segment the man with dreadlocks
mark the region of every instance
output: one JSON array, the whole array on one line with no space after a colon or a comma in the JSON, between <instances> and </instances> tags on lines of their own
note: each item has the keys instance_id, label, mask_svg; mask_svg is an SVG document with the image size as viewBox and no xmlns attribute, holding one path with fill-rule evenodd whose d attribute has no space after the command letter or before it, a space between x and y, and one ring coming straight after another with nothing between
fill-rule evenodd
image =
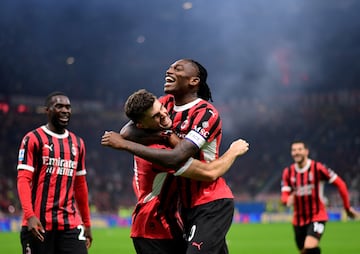
<instances>
[{"instance_id":1,"label":"man with dreadlocks","mask_svg":"<svg viewBox=\"0 0 360 254\"><path fill-rule=\"evenodd\" d=\"M182 140L171 150L151 148L131 141L132 140L140 143L144 143L143 135L139 139L139 132L134 125L128 124L122 129L121 134L125 139L118 140L117 144L111 147L125 150L154 163L170 168L179 169L177 173L181 175L184 163L191 157L208 162L218 158L220 143L222 135L222 122L216 108L207 101L212 100L210 90L206 82L207 76L207 71L202 65L192 59L181 59L172 64L166 72L164 90L166 95L158 99L168 111L173 122L172 129ZM233 194L223 178L219 177L213 182L200 181L179 177L177 180L180 187L181 213L185 228L186 239L188 243L187 254L197 253L218 254L228 253L225 237L232 223L234 208Z\"/></svg>"}]
</instances>

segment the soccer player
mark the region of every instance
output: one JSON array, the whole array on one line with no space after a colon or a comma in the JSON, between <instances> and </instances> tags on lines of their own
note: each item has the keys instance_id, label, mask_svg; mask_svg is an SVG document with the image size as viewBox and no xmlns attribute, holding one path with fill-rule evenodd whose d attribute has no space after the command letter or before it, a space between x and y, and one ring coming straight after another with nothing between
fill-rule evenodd
<instances>
[{"instance_id":1,"label":"soccer player","mask_svg":"<svg viewBox=\"0 0 360 254\"><path fill-rule=\"evenodd\" d=\"M350 206L348 191L345 182L332 170L321 163L313 160L309 158L309 150L306 144L302 141L296 141L291 144L291 153L294 163L284 169L282 174L281 195L281 202L285 205L294 207L293 218L292 225L293 223L296 244L301 254L320 254L319 241L324 233L326 221L328 220L328 217L325 206L323 192L324 183L328 182L336 186L341 196L346 213L350 218L354 218L358 216L357 212Z\"/></svg>"},{"instance_id":2,"label":"soccer player","mask_svg":"<svg viewBox=\"0 0 360 254\"><path fill-rule=\"evenodd\" d=\"M158 99L168 111L173 122L172 129L182 140L171 150L161 149L155 149L130 141L122 141L118 148L125 150L152 162L170 168L178 168L190 158L193 157L205 162L215 160L218 156L222 132L222 122L218 112L214 106L207 101L211 99L211 92L207 82L207 70L199 63L191 59L182 59L173 63L166 72L164 90L166 95ZM196 253L228 253L225 237L231 225L234 211L234 198L232 192L222 176L211 182L201 181L180 177L178 181L181 199L181 214L184 224L188 245L187 254ZM120 132L126 139L142 142L138 139L134 139L136 128L132 125L126 125Z\"/></svg>"},{"instance_id":3,"label":"soccer player","mask_svg":"<svg viewBox=\"0 0 360 254\"><path fill-rule=\"evenodd\" d=\"M64 253L71 254L86 254L92 242L90 212L88 202L88 191L86 178L85 157L85 146L83 140L67 129L71 115L71 106L69 98L63 92L53 92L45 99L45 108L47 116L47 123L27 133L23 138L20 145L17 168L18 172L17 179L17 187L23 214L22 227L20 235L23 254L60 254Z\"/></svg>"},{"instance_id":4,"label":"soccer player","mask_svg":"<svg viewBox=\"0 0 360 254\"><path fill-rule=\"evenodd\" d=\"M133 184L135 192L138 198L138 202L133 213L133 221L131 231L131 236L133 240L134 246L138 254L145 253L186 253L186 248L181 225L181 220L178 215L178 206L176 190L176 182L172 174L198 179L212 181L217 178L228 170L237 156L244 154L248 149L248 143L242 140L239 140L232 143L230 147L220 159L207 163L201 162L195 159L191 159L179 170L167 169L135 156L135 160ZM143 89L142 89L130 95L126 102L125 107L126 115L135 123L138 128L155 131L171 128L172 122L166 109L153 94ZM102 144L112 147L116 147L121 137L118 133L112 132L106 132L102 139ZM151 147L162 149L168 148L167 142L164 138L164 142L152 145ZM171 139L176 139L173 135Z\"/></svg>"}]
</instances>

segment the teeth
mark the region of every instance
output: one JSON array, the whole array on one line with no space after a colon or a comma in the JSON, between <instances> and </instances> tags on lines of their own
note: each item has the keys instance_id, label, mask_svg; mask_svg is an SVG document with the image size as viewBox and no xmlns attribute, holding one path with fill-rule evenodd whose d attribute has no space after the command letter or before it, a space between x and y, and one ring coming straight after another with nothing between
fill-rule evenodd
<instances>
[{"instance_id":1,"label":"teeth","mask_svg":"<svg viewBox=\"0 0 360 254\"><path fill-rule=\"evenodd\" d=\"M174 82L175 80L171 77L166 77L165 80L167 82Z\"/></svg>"}]
</instances>

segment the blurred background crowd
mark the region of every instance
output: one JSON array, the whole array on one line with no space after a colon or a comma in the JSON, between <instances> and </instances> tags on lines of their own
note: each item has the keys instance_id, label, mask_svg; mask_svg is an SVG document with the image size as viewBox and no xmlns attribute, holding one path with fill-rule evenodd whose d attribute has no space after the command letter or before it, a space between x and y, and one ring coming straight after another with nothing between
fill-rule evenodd
<instances>
[{"instance_id":1,"label":"blurred background crowd","mask_svg":"<svg viewBox=\"0 0 360 254\"><path fill-rule=\"evenodd\" d=\"M288 1L240 0L185 1L151 0L116 1L110 0L75 1L35 0L0 1L0 215L20 214L20 209L15 186L18 148L23 135L47 121L41 111L45 96L56 89L67 93L73 103L73 115L69 128L84 139L87 147L87 166L92 212L117 213L120 207L131 207L135 201L131 183L132 175L132 158L130 154L105 148L100 145L100 138L105 130L119 130L127 121L122 107L128 95L140 88L145 88L159 96L163 94L164 74L169 65L181 58L192 58L205 65L209 74L208 81L214 100L223 120L223 140L221 149L222 153L234 139L242 137L250 143L250 151L238 160L225 176L238 201L266 201L270 210L279 210L280 181L282 169L293 161L290 156L290 141L301 138L310 145L310 157L323 162L342 176L349 186L353 206L359 206L360 178L360 32L360 2L355 0ZM340 199L329 186L325 192L330 206L341 206Z\"/></svg>"},{"instance_id":2,"label":"blurred background crowd","mask_svg":"<svg viewBox=\"0 0 360 254\"><path fill-rule=\"evenodd\" d=\"M283 168L292 162L290 154L290 142L295 139L303 139L307 141L310 147L310 157L322 161L343 177L347 183L351 193L352 203L357 207L360 203L360 155L360 121L359 117L360 109L360 93L355 91L332 93L325 92L314 95L275 97L268 102L256 99L247 99L232 101L217 105L224 120L224 133L221 151L224 151L234 138L245 138L250 144L250 149L247 154L237 160L231 169L225 176L235 195L237 201L257 201L270 202L274 210L281 209L279 202L281 174ZM127 121L122 108L94 110L87 101L81 111L79 101L74 105L74 112L71 120L70 129L84 138L87 148L87 162L90 197L93 212L115 213L122 207L130 207L136 203L131 184L133 172L132 156L126 152L114 150L100 146L100 138L105 130L119 130ZM6 112L0 112L0 118L2 125L0 135L1 140L0 163L0 208L2 213L11 214L16 214L20 212L19 203L16 191L16 168L18 149L22 136L31 129L45 123L45 115L28 108L23 112L19 112L17 107ZM341 207L341 200L336 191L328 185L325 193L331 206ZM245 123L241 121L243 114L249 114L253 116L252 120Z\"/></svg>"}]
</instances>

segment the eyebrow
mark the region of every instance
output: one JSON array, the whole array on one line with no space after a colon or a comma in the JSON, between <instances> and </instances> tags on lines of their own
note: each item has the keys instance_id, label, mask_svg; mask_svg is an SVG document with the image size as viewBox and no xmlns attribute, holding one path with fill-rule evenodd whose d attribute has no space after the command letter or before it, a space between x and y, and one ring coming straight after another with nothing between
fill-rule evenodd
<instances>
[{"instance_id":1,"label":"eyebrow","mask_svg":"<svg viewBox=\"0 0 360 254\"><path fill-rule=\"evenodd\" d=\"M161 112L160 112L164 107L163 103L162 105L161 103L160 111L155 114L151 116L151 118L155 118L156 116L160 115Z\"/></svg>"}]
</instances>

